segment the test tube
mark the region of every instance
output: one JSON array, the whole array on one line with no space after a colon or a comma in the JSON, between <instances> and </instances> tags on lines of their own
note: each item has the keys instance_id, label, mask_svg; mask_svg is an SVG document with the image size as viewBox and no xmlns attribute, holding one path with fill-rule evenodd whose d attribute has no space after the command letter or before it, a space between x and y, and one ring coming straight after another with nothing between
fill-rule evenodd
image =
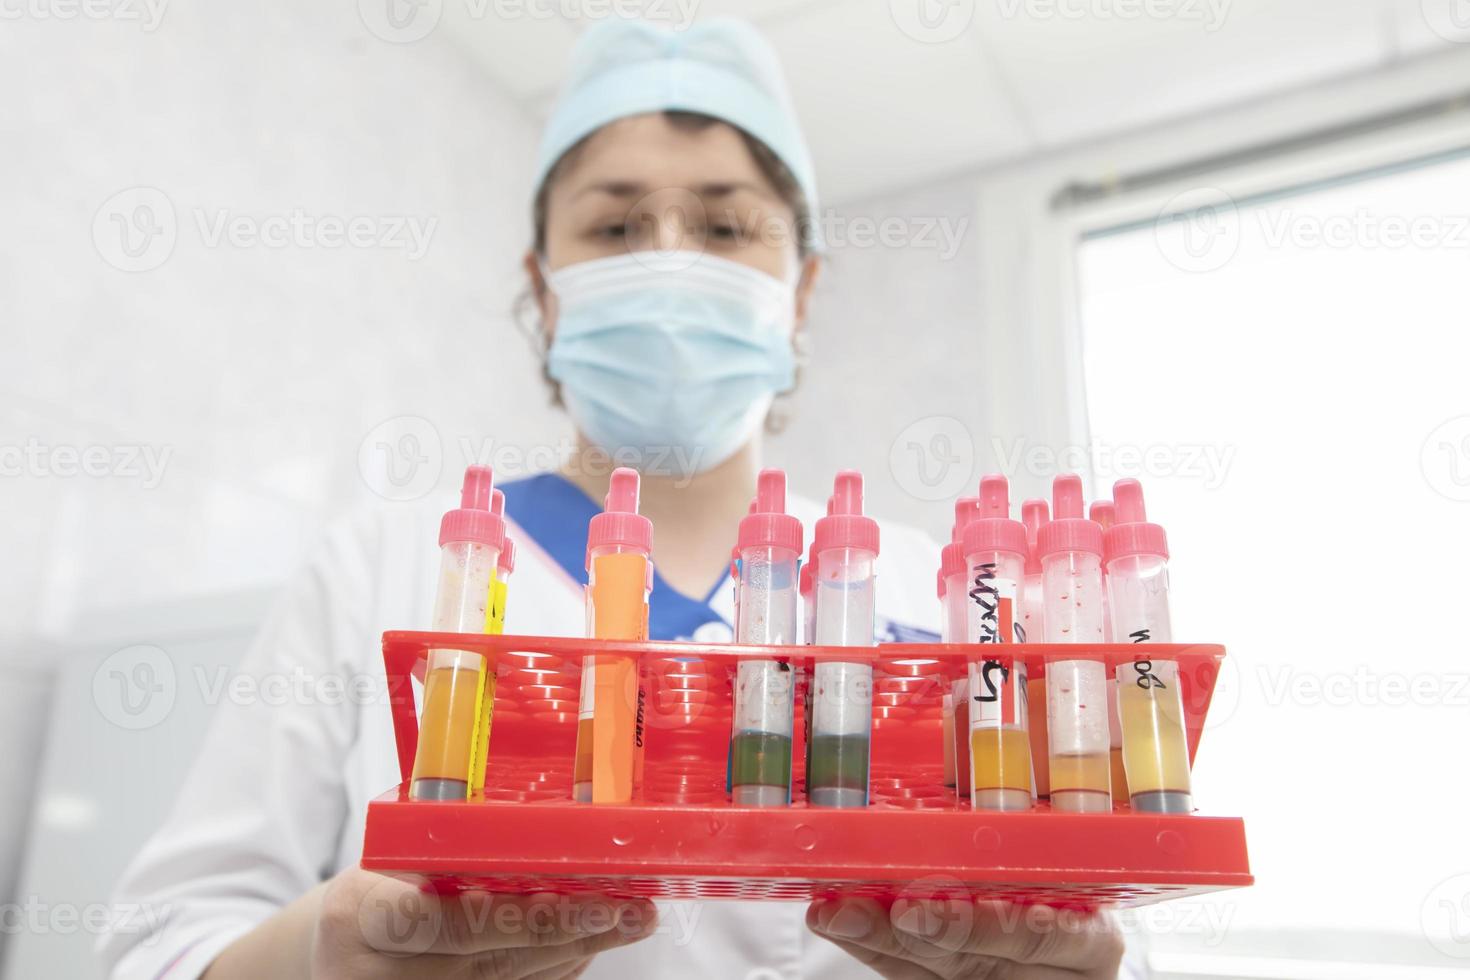
<instances>
[{"instance_id":1,"label":"test tube","mask_svg":"<svg viewBox=\"0 0 1470 980\"><path fill-rule=\"evenodd\" d=\"M968 610L970 603L962 537L965 527L980 514L980 497L962 497L956 501L950 543L942 551L942 573L945 577L945 616L953 643L969 643ZM947 754L953 758L957 795L969 797L971 765L968 688L966 673L950 681L950 690L946 697L947 717L952 713Z\"/></svg>"},{"instance_id":2,"label":"test tube","mask_svg":"<svg viewBox=\"0 0 1470 980\"><path fill-rule=\"evenodd\" d=\"M803 563L799 573L799 590L803 604L803 621L804 643L809 646L814 644L816 624L814 579L815 565L809 551L807 560ZM811 773L812 718L813 712L812 697L815 685L813 676L808 675L805 666L802 670L803 681L803 716L804 774Z\"/></svg>"},{"instance_id":3,"label":"test tube","mask_svg":"<svg viewBox=\"0 0 1470 980\"><path fill-rule=\"evenodd\" d=\"M854 471L844 471L836 477L832 513L817 522L813 547L816 563L815 581L817 622L815 639L818 646L847 646L870 647L875 645L875 565L879 550L878 523L862 514L862 476ZM867 806L869 785L869 753L872 711L872 662L821 661L815 664L811 755L807 779L807 795L811 805L843 808Z\"/></svg>"},{"instance_id":4,"label":"test tube","mask_svg":"<svg viewBox=\"0 0 1470 980\"><path fill-rule=\"evenodd\" d=\"M484 655L476 652L446 649L429 650L416 754L410 785L410 798L418 800L463 800L469 797L488 666ZM441 559L432 624L434 631L465 633L487 632L491 591L505 536L504 518L492 508L493 475L489 466L471 466L465 471L459 508L448 511L442 519L439 537Z\"/></svg>"},{"instance_id":5,"label":"test tube","mask_svg":"<svg viewBox=\"0 0 1470 980\"><path fill-rule=\"evenodd\" d=\"M1110 749L1105 664L1095 655L1080 650L1078 658L1053 660L1047 663L1047 688L1050 802L1053 809L1070 812L1107 812L1111 810ZM1052 520L1038 531L1038 547L1043 571L1044 631L1048 643L1088 645L1104 643L1102 623L1102 533L1097 524L1083 517L1081 477L1069 473L1054 479Z\"/></svg>"},{"instance_id":6,"label":"test tube","mask_svg":"<svg viewBox=\"0 0 1470 980\"><path fill-rule=\"evenodd\" d=\"M964 555L960 553L960 534L979 509L980 497L962 497L954 503L954 523L950 527L950 543L939 551L939 639L946 644L963 644L966 631L964 618L969 601L964 584ZM952 680L942 699L944 718L942 733L944 740L944 786L956 786L958 795L970 798L970 746L969 707L966 703L964 676Z\"/></svg>"},{"instance_id":7,"label":"test tube","mask_svg":"<svg viewBox=\"0 0 1470 980\"><path fill-rule=\"evenodd\" d=\"M1045 499L1031 498L1021 504L1021 519L1026 531L1028 548L1021 597L1021 615L1026 641L1033 643L1045 642L1041 566L1035 540L1040 529L1049 519L1049 504ZM1049 799L1049 766L1038 762L1049 758L1047 732L1047 712L1044 676L1029 676L1026 685L1031 758L1036 761L1032 767L1037 799Z\"/></svg>"},{"instance_id":8,"label":"test tube","mask_svg":"<svg viewBox=\"0 0 1470 980\"><path fill-rule=\"evenodd\" d=\"M1097 524L1105 536L1108 530L1115 523L1115 507L1113 501L1105 499L1091 501L1088 510L1088 518ZM1110 604L1107 585L1107 565L1105 560L1102 564L1103 585L1102 596L1103 630L1104 642L1110 642L1113 635L1110 612Z\"/></svg>"},{"instance_id":9,"label":"test tube","mask_svg":"<svg viewBox=\"0 0 1470 980\"><path fill-rule=\"evenodd\" d=\"M1121 726L1116 678L1108 677L1107 684L1110 754L1111 795L1116 802L1128 799L1127 785L1123 767ZM1089 503L1088 518L1098 524L1106 537L1106 533L1115 522L1115 506L1111 499L1099 499ZM1105 557L1102 565L1103 579L1102 599L1103 603L1103 633L1105 640L1111 642L1113 635L1110 606L1107 562Z\"/></svg>"},{"instance_id":10,"label":"test tube","mask_svg":"<svg viewBox=\"0 0 1470 980\"><path fill-rule=\"evenodd\" d=\"M588 580L585 596L588 638L643 641L647 638L648 602L652 579L651 550L652 524L638 513L639 475L633 468L614 469L603 512L593 517L589 525L586 561ZM637 760L638 733L638 657L620 654L595 654L584 658L573 783L573 797L580 802L625 803L631 800Z\"/></svg>"},{"instance_id":11,"label":"test tube","mask_svg":"<svg viewBox=\"0 0 1470 980\"><path fill-rule=\"evenodd\" d=\"M970 663L968 690L971 806L989 810L1026 810L1033 805L1033 779L1028 724L1026 669L1021 659L981 656ZM1023 639L1019 621L1019 599L1027 550L1025 527L1009 517L1009 488L1004 476L987 474L980 483L980 516L969 523L961 538L968 578L967 642L990 646L1015 644Z\"/></svg>"},{"instance_id":12,"label":"test tube","mask_svg":"<svg viewBox=\"0 0 1470 980\"><path fill-rule=\"evenodd\" d=\"M1186 732L1177 661L1138 656L1133 662L1117 666L1116 673L1124 768L1132 807L1140 812L1189 813L1193 808ZM1124 479L1113 486L1118 518L1104 539L1115 641L1121 643L1172 643L1169 607L1168 550L1164 528L1146 520L1142 490L1136 480Z\"/></svg>"},{"instance_id":13,"label":"test tube","mask_svg":"<svg viewBox=\"0 0 1470 980\"><path fill-rule=\"evenodd\" d=\"M484 695L481 701L480 724L478 730L471 772L470 798L483 792L488 762L488 753L496 688L496 674L494 665L486 663ZM495 575L490 587L490 603L485 632L492 635L503 634L509 580L515 568L515 542L507 535L500 553ZM504 498L501 490L495 490L492 499L492 511L503 516Z\"/></svg>"},{"instance_id":14,"label":"test tube","mask_svg":"<svg viewBox=\"0 0 1470 980\"><path fill-rule=\"evenodd\" d=\"M767 469L759 474L756 507L740 523L738 540L739 568L735 630L737 644L788 645L797 641L798 565L803 545L803 530L799 519L785 513L785 473ZM743 659L737 666L731 775L733 803L752 806L782 806L790 803L793 723L793 671L788 661Z\"/></svg>"}]
</instances>

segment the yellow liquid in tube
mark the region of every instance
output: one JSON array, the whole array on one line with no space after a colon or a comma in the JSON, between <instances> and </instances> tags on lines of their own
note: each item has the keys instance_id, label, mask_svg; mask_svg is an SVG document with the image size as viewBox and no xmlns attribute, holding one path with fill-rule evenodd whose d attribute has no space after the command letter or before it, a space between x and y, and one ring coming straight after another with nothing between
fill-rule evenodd
<instances>
[{"instance_id":1,"label":"yellow liquid in tube","mask_svg":"<svg viewBox=\"0 0 1470 980\"><path fill-rule=\"evenodd\" d=\"M981 728L972 730L970 742L973 788L978 791L999 789L1023 791L1029 796L1032 789L1032 778L1030 740L1027 732L1016 728Z\"/></svg>"},{"instance_id":2,"label":"yellow liquid in tube","mask_svg":"<svg viewBox=\"0 0 1470 980\"><path fill-rule=\"evenodd\" d=\"M1122 803L1127 803L1130 796L1125 768L1122 747L1111 747L1110 754L1110 763L1112 787L1112 795L1115 802Z\"/></svg>"},{"instance_id":3,"label":"yellow liquid in tube","mask_svg":"<svg viewBox=\"0 0 1470 980\"><path fill-rule=\"evenodd\" d=\"M465 781L470 769L481 671L478 666L464 666L466 662L483 663L479 655L464 653L459 666L443 667L430 670L425 683L423 717L432 722L421 727L412 780L428 779Z\"/></svg>"},{"instance_id":4,"label":"yellow liquid in tube","mask_svg":"<svg viewBox=\"0 0 1470 980\"><path fill-rule=\"evenodd\" d=\"M1119 703L1124 736L1123 758L1130 795L1165 792L1189 794L1191 790L1187 745L1180 701L1177 691L1153 688L1145 690L1134 683L1119 683Z\"/></svg>"},{"instance_id":5,"label":"yellow liquid in tube","mask_svg":"<svg viewBox=\"0 0 1470 980\"><path fill-rule=\"evenodd\" d=\"M1080 792L1097 793L1110 796L1111 764L1109 753L1088 753L1083 754L1051 754L1049 768L1051 792L1052 796L1067 792Z\"/></svg>"}]
</instances>

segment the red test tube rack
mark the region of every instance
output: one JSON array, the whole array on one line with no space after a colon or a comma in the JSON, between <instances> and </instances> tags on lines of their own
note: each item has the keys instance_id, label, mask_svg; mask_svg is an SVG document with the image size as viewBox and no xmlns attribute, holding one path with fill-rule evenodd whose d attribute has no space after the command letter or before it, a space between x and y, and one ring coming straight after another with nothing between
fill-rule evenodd
<instances>
[{"instance_id":1,"label":"red test tube rack","mask_svg":"<svg viewBox=\"0 0 1470 980\"><path fill-rule=\"evenodd\" d=\"M1030 677L1044 676L1048 659L1096 658L1109 668L1149 657L1177 660L1192 762L1225 650L1215 645L1047 645L886 644L871 648L800 646L776 647L393 631L382 640L402 783L369 805L361 867L387 874L427 879L428 886L446 894L469 888L516 892L588 892L666 899L799 900L848 894L878 898L967 897L1086 910L1132 906L1252 884L1241 818L1134 812L1121 802L1111 813L1052 813L1044 802L1022 813L976 810L944 784L942 697L972 658L1025 662ZM797 690L792 802L787 808L732 805L725 785L734 675L740 658L786 661L804 678L819 660L856 658L874 663L870 805L861 809L810 808L803 800L802 691ZM497 671L495 720L483 796L457 801L410 800L408 789L418 736L413 681L435 648L485 654ZM586 804L571 799L581 664L596 652L639 657L643 765L631 804Z\"/></svg>"}]
</instances>

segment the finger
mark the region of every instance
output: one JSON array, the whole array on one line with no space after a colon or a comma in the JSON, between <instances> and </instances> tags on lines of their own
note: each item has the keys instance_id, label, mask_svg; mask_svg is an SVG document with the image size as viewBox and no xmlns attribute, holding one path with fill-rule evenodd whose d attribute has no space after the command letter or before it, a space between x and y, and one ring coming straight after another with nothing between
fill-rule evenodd
<instances>
[{"instance_id":1,"label":"finger","mask_svg":"<svg viewBox=\"0 0 1470 980\"><path fill-rule=\"evenodd\" d=\"M557 966L528 975L524 980L574 980L582 975L593 961L589 958Z\"/></svg>"},{"instance_id":2,"label":"finger","mask_svg":"<svg viewBox=\"0 0 1470 980\"><path fill-rule=\"evenodd\" d=\"M472 956L480 975L506 980L522 980L544 973L557 977L556 971L574 972L579 964L603 952L636 942L653 934L657 925L657 913L649 902L630 902L621 904L615 928L563 944L538 946L504 947L489 949Z\"/></svg>"},{"instance_id":3,"label":"finger","mask_svg":"<svg viewBox=\"0 0 1470 980\"><path fill-rule=\"evenodd\" d=\"M896 935L890 924L888 910L872 899L845 897L813 902L807 911L807 924L813 931L886 976L907 978L914 977L933 978L940 975L930 963L912 953L908 946L920 945L913 937ZM953 959L953 954L945 950L933 949L934 958ZM886 971L876 964L892 960Z\"/></svg>"},{"instance_id":4,"label":"finger","mask_svg":"<svg viewBox=\"0 0 1470 980\"><path fill-rule=\"evenodd\" d=\"M873 950L861 945L837 939L821 933L823 938L854 958L858 962L868 967L886 980L936 980L937 975L921 966Z\"/></svg>"},{"instance_id":5,"label":"finger","mask_svg":"<svg viewBox=\"0 0 1470 980\"><path fill-rule=\"evenodd\" d=\"M464 955L496 950L557 947L613 933L609 941L618 946L626 933L640 939L641 922L656 922L657 914L651 903L643 900L616 900L601 896L575 896L546 894L516 895L469 892L441 903L439 928L430 951Z\"/></svg>"},{"instance_id":6,"label":"finger","mask_svg":"<svg viewBox=\"0 0 1470 980\"><path fill-rule=\"evenodd\" d=\"M1123 951L1122 939L1111 919L1104 915L1040 906L1020 906L1006 903L927 899L896 903L891 917L895 932L920 939L938 949L973 956L991 957L1020 964L1055 967L1106 977L1119 966Z\"/></svg>"}]
</instances>

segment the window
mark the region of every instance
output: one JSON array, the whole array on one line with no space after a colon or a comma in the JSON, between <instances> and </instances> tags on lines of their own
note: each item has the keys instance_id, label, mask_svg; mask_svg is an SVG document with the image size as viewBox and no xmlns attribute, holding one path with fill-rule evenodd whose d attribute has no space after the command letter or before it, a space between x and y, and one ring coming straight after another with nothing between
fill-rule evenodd
<instances>
[{"instance_id":1,"label":"window","mask_svg":"<svg viewBox=\"0 0 1470 980\"><path fill-rule=\"evenodd\" d=\"M1233 934L1257 929L1397 933L1431 965L1470 968L1470 786L1464 757L1470 746L1470 642L1465 629L1470 563L1470 159L1460 157L1234 204L1201 191L1198 203L1215 204L1179 217L1088 235L1079 248L1078 282L1088 408L1102 492L1118 474L1142 477L1150 511L1170 532L1176 638L1225 643L1232 663L1199 752L1196 789L1202 812L1245 815L1257 887L1216 897Z\"/></svg>"}]
</instances>

